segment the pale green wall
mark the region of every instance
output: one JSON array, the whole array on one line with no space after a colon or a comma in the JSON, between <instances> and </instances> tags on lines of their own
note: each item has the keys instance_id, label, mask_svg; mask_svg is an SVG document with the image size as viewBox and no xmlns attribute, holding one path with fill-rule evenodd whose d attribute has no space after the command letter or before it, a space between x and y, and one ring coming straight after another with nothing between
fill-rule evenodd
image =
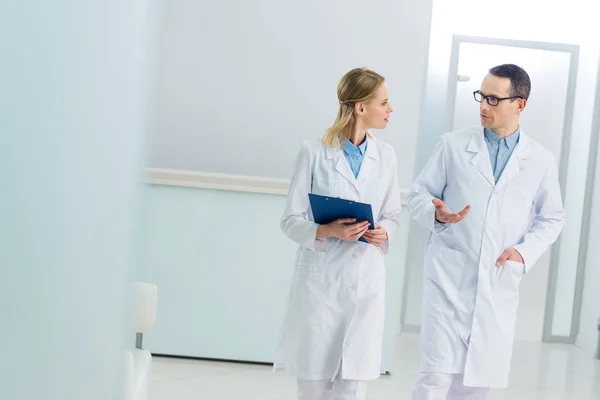
<instances>
[{"instance_id":1,"label":"pale green wall","mask_svg":"<svg viewBox=\"0 0 600 400\"><path fill-rule=\"evenodd\" d=\"M144 190L138 230L138 279L158 284L159 296L157 327L145 336L144 346L153 352L211 358L272 362L279 323L282 317L293 266L296 245L280 232L279 221L286 199L282 196L147 185ZM386 360L391 360L393 339L398 329L408 214L405 209L402 220L403 225L387 261L388 269L388 319L386 339Z\"/></svg>"}]
</instances>

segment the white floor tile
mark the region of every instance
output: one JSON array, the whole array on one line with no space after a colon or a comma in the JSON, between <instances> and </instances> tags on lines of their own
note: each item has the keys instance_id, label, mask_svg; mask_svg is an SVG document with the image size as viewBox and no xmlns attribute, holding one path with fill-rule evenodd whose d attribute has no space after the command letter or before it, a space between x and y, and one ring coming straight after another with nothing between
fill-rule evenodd
<instances>
[{"instance_id":1,"label":"white floor tile","mask_svg":"<svg viewBox=\"0 0 600 400\"><path fill-rule=\"evenodd\" d=\"M295 379L280 372L273 372L271 367L267 366L154 357L150 389L150 400L198 400L202 399L221 400L295 400ZM564 345L551 345L532 342L520 342L515 344L510 382L508 389L492 391L488 400L600 400L600 362L574 346ZM400 336L394 375L382 377L369 385L368 400L401 400L410 399L411 390L418 376L419 355L417 335Z\"/></svg>"}]
</instances>

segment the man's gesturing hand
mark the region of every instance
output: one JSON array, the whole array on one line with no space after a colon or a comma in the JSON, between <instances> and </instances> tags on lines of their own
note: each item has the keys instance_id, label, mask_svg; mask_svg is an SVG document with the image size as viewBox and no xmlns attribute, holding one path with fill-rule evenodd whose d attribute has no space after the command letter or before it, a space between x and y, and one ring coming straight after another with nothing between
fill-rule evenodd
<instances>
[{"instance_id":1,"label":"man's gesturing hand","mask_svg":"<svg viewBox=\"0 0 600 400\"><path fill-rule=\"evenodd\" d=\"M439 222L444 223L455 224L459 222L470 212L471 206L467 205L463 210L458 213L454 213L448 209L442 200L436 198L432 201L435 206L435 219Z\"/></svg>"}]
</instances>

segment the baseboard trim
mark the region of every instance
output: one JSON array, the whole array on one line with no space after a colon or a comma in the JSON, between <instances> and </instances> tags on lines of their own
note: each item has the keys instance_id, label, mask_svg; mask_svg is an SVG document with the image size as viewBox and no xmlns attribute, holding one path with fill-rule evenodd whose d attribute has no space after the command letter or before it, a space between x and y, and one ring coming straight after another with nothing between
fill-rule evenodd
<instances>
[{"instance_id":1,"label":"baseboard trim","mask_svg":"<svg viewBox=\"0 0 600 400\"><path fill-rule=\"evenodd\" d=\"M415 333L419 334L421 332L421 328L420 325L406 324L402 326L401 332L404 333Z\"/></svg>"},{"instance_id":2,"label":"baseboard trim","mask_svg":"<svg viewBox=\"0 0 600 400\"><path fill-rule=\"evenodd\" d=\"M558 336L552 335L544 338L543 342L547 343L566 344L575 344L575 339L574 337L566 336Z\"/></svg>"}]
</instances>

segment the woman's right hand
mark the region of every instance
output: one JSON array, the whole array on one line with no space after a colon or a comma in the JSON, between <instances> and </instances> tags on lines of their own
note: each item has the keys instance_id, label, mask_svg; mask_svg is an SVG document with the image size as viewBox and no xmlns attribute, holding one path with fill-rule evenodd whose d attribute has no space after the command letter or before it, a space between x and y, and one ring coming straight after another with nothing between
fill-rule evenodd
<instances>
[{"instance_id":1,"label":"woman's right hand","mask_svg":"<svg viewBox=\"0 0 600 400\"><path fill-rule=\"evenodd\" d=\"M335 237L345 241L357 241L368 230L370 223L366 221L355 223L357 219L351 218L342 218L325 225L320 225L316 236L324 236Z\"/></svg>"}]
</instances>

